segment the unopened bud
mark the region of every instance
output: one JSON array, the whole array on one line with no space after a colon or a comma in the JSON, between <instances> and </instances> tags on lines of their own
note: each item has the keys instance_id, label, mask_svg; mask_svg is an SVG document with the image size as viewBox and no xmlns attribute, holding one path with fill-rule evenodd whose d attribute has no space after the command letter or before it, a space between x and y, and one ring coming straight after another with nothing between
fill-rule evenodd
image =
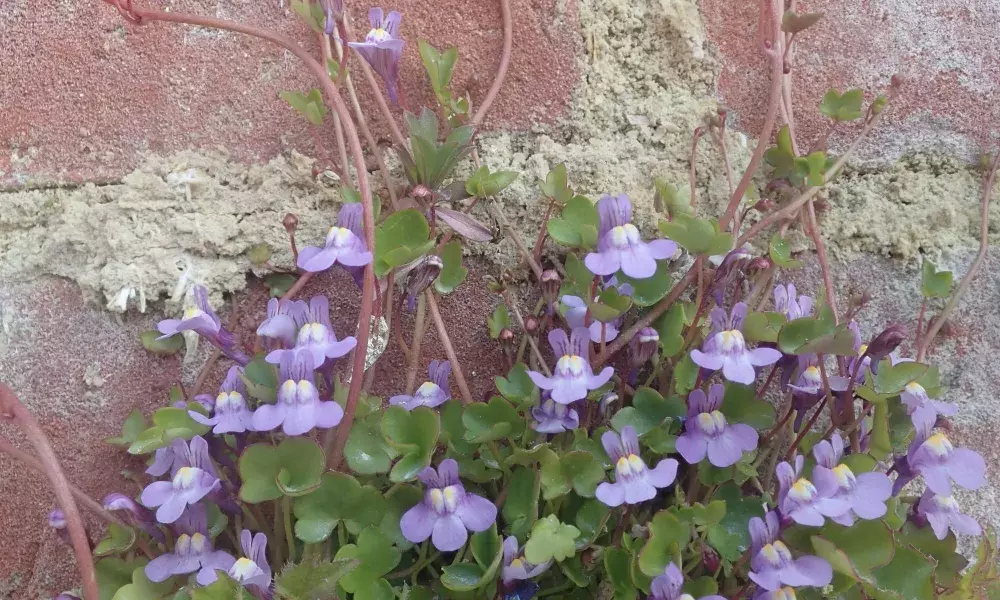
<instances>
[{"instance_id":1,"label":"unopened bud","mask_svg":"<svg viewBox=\"0 0 1000 600\"><path fill-rule=\"evenodd\" d=\"M508 359L508 362L513 362L513 358L515 334L510 328L503 328L498 336L498 340L505 355Z\"/></svg>"},{"instance_id":2,"label":"unopened bud","mask_svg":"<svg viewBox=\"0 0 1000 600\"><path fill-rule=\"evenodd\" d=\"M633 368L639 368L652 358L656 354L659 344L659 339L658 332L651 327L643 327L630 341L630 361Z\"/></svg>"},{"instance_id":3,"label":"unopened bud","mask_svg":"<svg viewBox=\"0 0 1000 600\"><path fill-rule=\"evenodd\" d=\"M48 524L65 543L72 544L67 527L67 522L64 511L55 507L47 516Z\"/></svg>"},{"instance_id":4,"label":"unopened bud","mask_svg":"<svg viewBox=\"0 0 1000 600\"><path fill-rule=\"evenodd\" d=\"M750 261L748 268L751 270L761 271L766 270L772 267L774 263L768 256L760 256L762 257L757 257Z\"/></svg>"},{"instance_id":5,"label":"unopened bud","mask_svg":"<svg viewBox=\"0 0 1000 600\"><path fill-rule=\"evenodd\" d=\"M529 316L525 321L525 328L526 332L530 335L534 335L538 330L540 325L538 319L533 316Z\"/></svg>"},{"instance_id":6,"label":"unopened bud","mask_svg":"<svg viewBox=\"0 0 1000 600\"><path fill-rule=\"evenodd\" d=\"M774 201L769 198L763 198L753 205L751 209L764 213L768 212L774 208Z\"/></svg>"},{"instance_id":7,"label":"unopened bud","mask_svg":"<svg viewBox=\"0 0 1000 600\"><path fill-rule=\"evenodd\" d=\"M298 221L297 216L292 213L287 213L284 217L282 222L284 227L289 234L293 232L297 229Z\"/></svg>"},{"instance_id":8,"label":"unopened bud","mask_svg":"<svg viewBox=\"0 0 1000 600\"><path fill-rule=\"evenodd\" d=\"M702 562L706 571L710 573L715 573L718 569L720 565L720 559L719 554L712 549L706 546L703 546L702 553Z\"/></svg>"},{"instance_id":9,"label":"unopened bud","mask_svg":"<svg viewBox=\"0 0 1000 600\"><path fill-rule=\"evenodd\" d=\"M607 413L611 405L619 399L618 394L613 390L605 393L601 398L599 402L599 411L602 416Z\"/></svg>"},{"instance_id":10,"label":"unopened bud","mask_svg":"<svg viewBox=\"0 0 1000 600\"><path fill-rule=\"evenodd\" d=\"M902 324L892 324L883 331L869 343L865 355L872 359L874 365L891 354L907 337L907 330Z\"/></svg>"},{"instance_id":11,"label":"unopened bud","mask_svg":"<svg viewBox=\"0 0 1000 600\"><path fill-rule=\"evenodd\" d=\"M412 188L411 193L413 197L422 199L431 197L433 193L428 187L422 184L418 184Z\"/></svg>"},{"instance_id":12,"label":"unopened bud","mask_svg":"<svg viewBox=\"0 0 1000 600\"><path fill-rule=\"evenodd\" d=\"M551 270L544 270L541 275L539 284L542 298L546 306L551 306L557 301L561 283L561 279L557 271Z\"/></svg>"},{"instance_id":13,"label":"unopened bud","mask_svg":"<svg viewBox=\"0 0 1000 600\"><path fill-rule=\"evenodd\" d=\"M408 298L408 308L412 311L415 305L416 298L428 288L439 275L443 267L443 262L441 258L435 255L427 255L420 259L416 265L410 270L406 282L406 290Z\"/></svg>"}]
</instances>

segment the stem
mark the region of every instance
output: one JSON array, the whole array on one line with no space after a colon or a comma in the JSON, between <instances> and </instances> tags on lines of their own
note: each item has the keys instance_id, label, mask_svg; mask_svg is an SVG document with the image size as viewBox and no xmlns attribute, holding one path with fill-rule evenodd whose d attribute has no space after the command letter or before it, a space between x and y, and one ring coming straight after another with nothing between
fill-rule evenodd
<instances>
[{"instance_id":1,"label":"stem","mask_svg":"<svg viewBox=\"0 0 1000 600\"><path fill-rule=\"evenodd\" d=\"M433 320L437 329L440 340L444 348L452 367L452 372L458 385L462 398L464 404L471 404L473 400L457 356L452 345L438 307L436 300L431 289L425 292L427 298L427 302Z\"/></svg>"},{"instance_id":2,"label":"stem","mask_svg":"<svg viewBox=\"0 0 1000 600\"><path fill-rule=\"evenodd\" d=\"M515 318L524 334L524 338L530 346L534 355L538 361L540 367L546 376L551 376L551 372L547 366L545 360L538 347L536 342L533 337L526 329L525 322L517 304L510 293L509 289L505 289L502 294L507 304L514 313Z\"/></svg>"},{"instance_id":3,"label":"stem","mask_svg":"<svg viewBox=\"0 0 1000 600\"><path fill-rule=\"evenodd\" d=\"M982 265L986 258L988 250L989 209L995 184L997 171L1000 166L1000 152L998 152L991 163L982 194L981 207L981 218L980 247L975 259L963 278L959 286L937 318L929 323L926 334L917 347L916 361L922 361L930 345L951 313L968 290L976 274Z\"/></svg>"},{"instance_id":4,"label":"stem","mask_svg":"<svg viewBox=\"0 0 1000 600\"><path fill-rule=\"evenodd\" d=\"M274 563L277 568L281 568L285 563L285 557L283 551L283 545L279 539L283 536L284 522L282 519L282 510L277 500L273 504L274 513L273 526L272 530L275 536L274 543L275 548L274 553ZM289 562L291 562L291 548L289 548Z\"/></svg>"},{"instance_id":5,"label":"stem","mask_svg":"<svg viewBox=\"0 0 1000 600\"><path fill-rule=\"evenodd\" d=\"M413 339L409 356L406 378L406 395L412 395L415 388L417 374L419 366L420 357L422 342L426 332L426 320L427 304L425 295L421 294L418 298L417 303L417 309L414 327Z\"/></svg>"},{"instance_id":6,"label":"stem","mask_svg":"<svg viewBox=\"0 0 1000 600\"><path fill-rule=\"evenodd\" d=\"M813 415L800 432L793 442L786 454L786 460L790 459L794 454L805 435L810 431L830 399L829 395L824 397Z\"/></svg>"},{"instance_id":7,"label":"stem","mask_svg":"<svg viewBox=\"0 0 1000 600\"><path fill-rule=\"evenodd\" d=\"M353 187L345 141L343 127L338 114L334 113L333 118L338 154L340 161L342 179L348 186ZM323 33L318 33L325 66L332 58L331 42L330 38ZM342 53L338 45L338 57Z\"/></svg>"},{"instance_id":8,"label":"stem","mask_svg":"<svg viewBox=\"0 0 1000 600\"><path fill-rule=\"evenodd\" d=\"M195 396L199 394L212 371L215 364L223 352L217 346L206 361L192 389L192 394L191 399L193 400Z\"/></svg>"},{"instance_id":9,"label":"stem","mask_svg":"<svg viewBox=\"0 0 1000 600\"><path fill-rule=\"evenodd\" d=\"M690 205L694 207L696 200L696 153L699 140L703 136L705 131L703 127L697 127L694 132L690 154L689 180L690 196Z\"/></svg>"},{"instance_id":10,"label":"stem","mask_svg":"<svg viewBox=\"0 0 1000 600\"><path fill-rule=\"evenodd\" d=\"M833 314L835 325L839 322L838 320L834 289L832 278L824 247L819 230L814 207L814 200L810 199L807 204L807 214L809 225L810 235L816 249L824 283L827 299Z\"/></svg>"},{"instance_id":11,"label":"stem","mask_svg":"<svg viewBox=\"0 0 1000 600\"><path fill-rule=\"evenodd\" d=\"M479 125L493 103L503 84L509 67L513 43L513 31L512 18L509 0L500 0L504 35L502 53L496 76L492 85L476 113L471 120L473 125Z\"/></svg>"},{"instance_id":12,"label":"stem","mask_svg":"<svg viewBox=\"0 0 1000 600\"><path fill-rule=\"evenodd\" d=\"M89 541L80 512L74 500L70 485L61 468L56 455L44 432L31 414L7 386L0 383L0 417L18 426L26 435L38 455L42 467L51 484L59 505L65 516L72 546L83 585L84 596L86 600L99 600L99 593L94 563Z\"/></svg>"},{"instance_id":13,"label":"stem","mask_svg":"<svg viewBox=\"0 0 1000 600\"><path fill-rule=\"evenodd\" d=\"M759 391L757 392L756 397L758 399L762 399L766 393L776 374L778 369L776 365L772 367L772 368L764 383Z\"/></svg>"},{"instance_id":14,"label":"stem","mask_svg":"<svg viewBox=\"0 0 1000 600\"><path fill-rule=\"evenodd\" d=\"M763 446L766 442L772 438L774 434L778 432L788 421L795 411L791 393L790 391L787 395L787 409L784 415L778 423L769 431L763 436L761 436L759 446Z\"/></svg>"},{"instance_id":15,"label":"stem","mask_svg":"<svg viewBox=\"0 0 1000 600\"><path fill-rule=\"evenodd\" d=\"M771 59L772 77L772 83L765 117L761 132L758 137L758 141L747 167L720 220L720 226L724 231L733 217L742 199L752 182L754 175L762 160L771 138L776 122L779 104L781 99L783 79L783 62L781 54L777 47L777 38L781 36L781 30L780 26L781 14L771 5L772 28L775 38L775 42L765 42L765 50ZM738 242L736 247L741 246Z\"/></svg>"},{"instance_id":16,"label":"stem","mask_svg":"<svg viewBox=\"0 0 1000 600\"><path fill-rule=\"evenodd\" d=\"M495 441L490 441L487 446L493 458L497 461L498 467L504 474L504 475L508 480L511 476L511 472L509 467L505 463L501 455Z\"/></svg>"},{"instance_id":17,"label":"stem","mask_svg":"<svg viewBox=\"0 0 1000 600\"><path fill-rule=\"evenodd\" d=\"M550 198L544 215L542 221L541 225L533 250L533 257L536 262L541 261L541 252L543 248L547 232L547 224L550 218L552 210L554 206L555 200Z\"/></svg>"},{"instance_id":18,"label":"stem","mask_svg":"<svg viewBox=\"0 0 1000 600\"><path fill-rule=\"evenodd\" d=\"M491 201L487 204L506 231L508 235L516 245L524 260L528 263L536 277L540 279L543 270L535 260L533 255L527 248L517 231L513 228L510 222L499 206L495 201Z\"/></svg>"},{"instance_id":19,"label":"stem","mask_svg":"<svg viewBox=\"0 0 1000 600\"><path fill-rule=\"evenodd\" d=\"M283 517L283 526L288 550L287 554L289 562L295 562L296 549L294 532L292 522L291 497L286 495L282 497L281 506L281 510Z\"/></svg>"}]
</instances>

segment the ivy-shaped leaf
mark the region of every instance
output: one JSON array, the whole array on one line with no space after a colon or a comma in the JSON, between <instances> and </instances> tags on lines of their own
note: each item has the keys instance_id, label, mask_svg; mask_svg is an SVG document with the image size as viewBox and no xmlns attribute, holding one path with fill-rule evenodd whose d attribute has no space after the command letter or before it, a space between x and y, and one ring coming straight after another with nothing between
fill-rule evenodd
<instances>
[{"instance_id":1,"label":"ivy-shaped leaf","mask_svg":"<svg viewBox=\"0 0 1000 600\"><path fill-rule=\"evenodd\" d=\"M134 529L120 525L116 523L111 523L105 536L97 545L93 550L93 554L98 557L102 557L115 554L122 554L128 551L134 544L136 540L136 533Z\"/></svg>"},{"instance_id":2,"label":"ivy-shaped leaf","mask_svg":"<svg viewBox=\"0 0 1000 600\"><path fill-rule=\"evenodd\" d=\"M566 201L562 209L560 217L548 219L547 230L552 239L561 244L573 248L583 248L592 249L596 247L598 239L599 216L595 206L587 197L576 195Z\"/></svg>"},{"instance_id":3,"label":"ivy-shaped leaf","mask_svg":"<svg viewBox=\"0 0 1000 600\"><path fill-rule=\"evenodd\" d=\"M687 544L690 537L690 527L683 527L677 516L667 511L663 510L656 513L648 525L650 537L641 550L638 559L638 565L642 573L649 577L655 577L663 573L668 563L674 561Z\"/></svg>"},{"instance_id":4,"label":"ivy-shaped leaf","mask_svg":"<svg viewBox=\"0 0 1000 600\"><path fill-rule=\"evenodd\" d=\"M154 354L167 356L175 354L185 347L185 341L183 335L179 334L175 334L165 338L159 339L162 335L158 330L149 330L141 333L140 338L141 344L146 350Z\"/></svg>"},{"instance_id":5,"label":"ivy-shaped leaf","mask_svg":"<svg viewBox=\"0 0 1000 600\"><path fill-rule=\"evenodd\" d=\"M440 254L443 264L442 269L434 284L437 291L443 294L451 293L464 280L468 274L468 269L462 265L462 244L454 239L443 247Z\"/></svg>"},{"instance_id":6,"label":"ivy-shaped leaf","mask_svg":"<svg viewBox=\"0 0 1000 600\"><path fill-rule=\"evenodd\" d=\"M547 197L553 199L557 202L564 204L570 200L573 196L572 190L568 186L568 179L565 164L561 163L551 169L547 175L545 180L540 186L543 194Z\"/></svg>"},{"instance_id":7,"label":"ivy-shaped leaf","mask_svg":"<svg viewBox=\"0 0 1000 600\"><path fill-rule=\"evenodd\" d=\"M939 271L933 262L925 258L922 265L921 293L926 298L946 298L950 295L953 276L951 271Z\"/></svg>"},{"instance_id":8,"label":"ivy-shaped leaf","mask_svg":"<svg viewBox=\"0 0 1000 600\"><path fill-rule=\"evenodd\" d=\"M146 429L145 419L141 411L137 407L131 411L126 419L123 423L120 436L113 437L105 439L105 442L111 444L119 446L129 446L137 439L138 435Z\"/></svg>"},{"instance_id":9,"label":"ivy-shaped leaf","mask_svg":"<svg viewBox=\"0 0 1000 600\"><path fill-rule=\"evenodd\" d=\"M823 97L820 107L820 112L824 115L836 121L850 121L858 119L862 117L862 105L864 96L862 89L852 89L847 91L842 94L831 88Z\"/></svg>"},{"instance_id":10,"label":"ivy-shaped leaf","mask_svg":"<svg viewBox=\"0 0 1000 600\"><path fill-rule=\"evenodd\" d=\"M155 583L149 580L145 573L145 568L136 568L132 573L131 583L122 587L113 595L112 600L159 600L167 598L174 587L174 583L168 580L160 583Z\"/></svg>"},{"instance_id":11,"label":"ivy-shaped leaf","mask_svg":"<svg viewBox=\"0 0 1000 600\"><path fill-rule=\"evenodd\" d=\"M286 598L290 600L303 600L313 598L321 598L334 597L338 582L358 566L359 560L342 558L331 561L304 561L297 564L291 564L282 570L275 580L275 588L278 598Z\"/></svg>"},{"instance_id":12,"label":"ivy-shaped leaf","mask_svg":"<svg viewBox=\"0 0 1000 600\"><path fill-rule=\"evenodd\" d=\"M680 190L675 186L670 184L657 177L654 181L654 204L658 211L667 213L669 218L673 219L679 214L686 214L690 215L693 211L690 199L690 189L686 186Z\"/></svg>"},{"instance_id":13,"label":"ivy-shaped leaf","mask_svg":"<svg viewBox=\"0 0 1000 600\"><path fill-rule=\"evenodd\" d=\"M307 93L303 93L298 91L287 91L279 93L280 97L299 113L306 117L312 124L318 126L322 125L327 110L323 100L321 91L314 88Z\"/></svg>"},{"instance_id":14,"label":"ivy-shaped leaf","mask_svg":"<svg viewBox=\"0 0 1000 600\"><path fill-rule=\"evenodd\" d=\"M295 529L296 537L307 543L317 543L327 539L341 520L351 521L357 530L370 525L378 525L382 520L387 509L387 502L381 493L372 486L361 486L355 478L349 475L335 472L328 472L323 475L320 487L311 493L294 499L293 510L296 518Z\"/></svg>"},{"instance_id":15,"label":"ivy-shaped leaf","mask_svg":"<svg viewBox=\"0 0 1000 600\"><path fill-rule=\"evenodd\" d=\"M422 407L409 411L400 406L390 406L385 412L381 422L382 432L387 442L401 455L390 472L390 480L395 483L415 480L419 472L430 465L440 433L440 423L437 413L430 408Z\"/></svg>"},{"instance_id":16,"label":"ivy-shaped leaf","mask_svg":"<svg viewBox=\"0 0 1000 600\"><path fill-rule=\"evenodd\" d=\"M800 268L803 264L802 261L791 258L791 245L781 235L776 233L770 240L769 251L769 256L776 266L783 268L790 269Z\"/></svg>"},{"instance_id":17,"label":"ivy-shaped leaf","mask_svg":"<svg viewBox=\"0 0 1000 600\"><path fill-rule=\"evenodd\" d=\"M422 212L416 209L405 209L392 213L375 231L375 243L374 262L376 274L381 277L386 274L393 268L407 264L417 259L433 247L433 240L429 240L430 228Z\"/></svg>"},{"instance_id":18,"label":"ivy-shaped leaf","mask_svg":"<svg viewBox=\"0 0 1000 600\"><path fill-rule=\"evenodd\" d=\"M420 39L418 43L418 50L427 73L432 87L437 95L447 91L450 84L454 67L458 57L458 51L456 47L452 47L440 52L424 40Z\"/></svg>"},{"instance_id":19,"label":"ivy-shaped leaf","mask_svg":"<svg viewBox=\"0 0 1000 600\"><path fill-rule=\"evenodd\" d=\"M660 220L659 228L663 235L679 244L690 253L696 255L714 255L723 254L730 251L732 247L732 235L719 230L717 222L696 218L683 213L675 215L672 221Z\"/></svg>"},{"instance_id":20,"label":"ivy-shaped leaf","mask_svg":"<svg viewBox=\"0 0 1000 600\"><path fill-rule=\"evenodd\" d=\"M466 189L467 193L474 197L485 198L494 196L514 182L518 176L518 173L513 171L499 171L491 173L485 164L475 171L469 178L466 183Z\"/></svg>"},{"instance_id":21,"label":"ivy-shaped leaf","mask_svg":"<svg viewBox=\"0 0 1000 600\"><path fill-rule=\"evenodd\" d=\"M243 501L253 504L276 499L285 495L294 497L306 495L320 487L322 474L325 469L325 458L322 448L311 439L296 437L285 438L277 447L261 443L250 445L239 458L239 469L242 482L239 494Z\"/></svg>"},{"instance_id":22,"label":"ivy-shaped leaf","mask_svg":"<svg viewBox=\"0 0 1000 600\"><path fill-rule=\"evenodd\" d=\"M670 291L673 282L670 271L670 263L666 261L657 261L657 268L653 275L644 279L634 279L622 274L618 278L621 283L628 284L632 287L631 298L635 305L641 307L647 307L656 304Z\"/></svg>"},{"instance_id":23,"label":"ivy-shaped leaf","mask_svg":"<svg viewBox=\"0 0 1000 600\"><path fill-rule=\"evenodd\" d=\"M462 419L466 429L464 439L469 442L480 444L505 438L519 436L524 431L525 421L513 406L501 397L495 396L487 403L474 403L466 407Z\"/></svg>"},{"instance_id":24,"label":"ivy-shaped leaf","mask_svg":"<svg viewBox=\"0 0 1000 600\"><path fill-rule=\"evenodd\" d=\"M539 391L537 387L528 375L527 366L523 363L517 363L511 369L506 377L497 376L494 381L500 394L508 400L519 405L532 404L538 399Z\"/></svg>"},{"instance_id":25,"label":"ivy-shaped leaf","mask_svg":"<svg viewBox=\"0 0 1000 600\"><path fill-rule=\"evenodd\" d=\"M550 515L536 521L532 527L530 535L524 548L526 561L535 564L541 564L551 560L560 562L571 557L576 554L575 540L581 532L574 526L562 523L555 515Z\"/></svg>"},{"instance_id":26,"label":"ivy-shaped leaf","mask_svg":"<svg viewBox=\"0 0 1000 600\"><path fill-rule=\"evenodd\" d=\"M510 319L509 312L506 304L499 304L487 319L487 322L491 339L499 339L501 332L505 329L509 329L511 324Z\"/></svg>"}]
</instances>

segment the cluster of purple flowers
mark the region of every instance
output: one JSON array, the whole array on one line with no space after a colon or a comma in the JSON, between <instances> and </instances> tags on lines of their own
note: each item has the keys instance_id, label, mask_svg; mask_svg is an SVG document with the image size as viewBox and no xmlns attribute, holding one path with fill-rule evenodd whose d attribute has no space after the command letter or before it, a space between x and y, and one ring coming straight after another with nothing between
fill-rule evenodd
<instances>
[{"instance_id":1,"label":"cluster of purple flowers","mask_svg":"<svg viewBox=\"0 0 1000 600\"><path fill-rule=\"evenodd\" d=\"M688 410L684 433L678 437L676 444L677 451L690 464L696 464L707 458L712 465L722 468L731 466L737 463L745 452L751 452L757 448L759 434L751 427L741 423L729 424L720 409L723 401L724 389L723 384L712 384L707 395L700 389L693 390L688 397Z\"/></svg>"}]
</instances>

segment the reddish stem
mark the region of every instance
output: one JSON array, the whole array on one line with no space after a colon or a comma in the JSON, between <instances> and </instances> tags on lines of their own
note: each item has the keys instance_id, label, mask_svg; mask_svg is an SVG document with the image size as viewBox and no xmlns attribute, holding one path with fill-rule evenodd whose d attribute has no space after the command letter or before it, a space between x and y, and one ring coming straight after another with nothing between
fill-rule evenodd
<instances>
[{"instance_id":1,"label":"reddish stem","mask_svg":"<svg viewBox=\"0 0 1000 600\"><path fill-rule=\"evenodd\" d=\"M696 200L696 152L700 138L704 135L705 131L704 127L697 127L694 131L690 155L689 179L690 197L690 205L694 207Z\"/></svg>"},{"instance_id":2,"label":"reddish stem","mask_svg":"<svg viewBox=\"0 0 1000 600\"><path fill-rule=\"evenodd\" d=\"M508 69L512 52L513 40L513 31L512 18L509 0L500 0L503 23L504 36L502 53L496 76L492 85L477 111L471 120L472 124L478 126L489 110L504 82Z\"/></svg>"},{"instance_id":3,"label":"reddish stem","mask_svg":"<svg viewBox=\"0 0 1000 600\"><path fill-rule=\"evenodd\" d=\"M95 569L89 541L81 515L73 497L70 485L59 464L58 459L46 435L37 422L16 396L6 385L0 384L0 410L3 418L17 425L26 435L39 457L41 465L53 488L57 501L65 516L71 542L82 581L85 600L99 600L99 594Z\"/></svg>"},{"instance_id":4,"label":"reddish stem","mask_svg":"<svg viewBox=\"0 0 1000 600\"><path fill-rule=\"evenodd\" d=\"M814 206L814 200L811 198L807 204L807 213L810 235L816 249L817 255L821 269L827 300L833 314L835 324L839 322L835 296L835 291L825 249L820 234Z\"/></svg>"},{"instance_id":5,"label":"reddish stem","mask_svg":"<svg viewBox=\"0 0 1000 600\"><path fill-rule=\"evenodd\" d=\"M431 291L427 290L425 294L432 318L436 326L440 340L444 348L452 367L452 371L461 394L463 403L470 404L473 402L472 396L465 378L458 358L452 345L437 304L436 299Z\"/></svg>"}]
</instances>

